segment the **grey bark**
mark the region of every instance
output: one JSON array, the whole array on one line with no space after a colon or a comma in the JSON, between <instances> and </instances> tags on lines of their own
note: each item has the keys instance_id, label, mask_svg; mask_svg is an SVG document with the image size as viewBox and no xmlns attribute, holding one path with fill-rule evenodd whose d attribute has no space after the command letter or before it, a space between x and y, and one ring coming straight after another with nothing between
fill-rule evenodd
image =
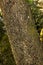
<instances>
[{"instance_id":1,"label":"grey bark","mask_svg":"<svg viewBox=\"0 0 43 65\"><path fill-rule=\"evenodd\" d=\"M4 19L4 21L6 28L9 39L9 40L11 47L13 55L17 65L42 65L42 61L43 63L42 59L41 61L42 57L40 48L40 44L38 34L35 28L33 19L32 18L31 12L29 4L24 1L26 0L3 0L2 3L2 7Z\"/></svg>"}]
</instances>

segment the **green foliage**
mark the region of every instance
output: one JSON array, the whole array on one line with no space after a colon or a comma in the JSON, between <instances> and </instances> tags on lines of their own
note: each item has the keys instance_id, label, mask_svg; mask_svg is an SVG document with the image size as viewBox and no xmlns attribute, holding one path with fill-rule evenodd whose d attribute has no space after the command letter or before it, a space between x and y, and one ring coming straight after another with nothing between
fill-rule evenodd
<instances>
[{"instance_id":1,"label":"green foliage","mask_svg":"<svg viewBox=\"0 0 43 65\"><path fill-rule=\"evenodd\" d=\"M0 57L0 64L3 65L15 65L14 59L12 54L10 46L7 35L4 35L1 42L0 43L1 52Z\"/></svg>"},{"instance_id":2,"label":"green foliage","mask_svg":"<svg viewBox=\"0 0 43 65\"><path fill-rule=\"evenodd\" d=\"M6 32L4 28L3 19L1 18L3 18L0 12L0 65L15 65L14 59L11 51L10 45Z\"/></svg>"},{"instance_id":3,"label":"green foliage","mask_svg":"<svg viewBox=\"0 0 43 65\"><path fill-rule=\"evenodd\" d=\"M40 32L43 27L43 14L36 5L37 5L37 2L31 6L32 14L35 21L36 28L39 34L40 34Z\"/></svg>"},{"instance_id":4,"label":"green foliage","mask_svg":"<svg viewBox=\"0 0 43 65\"><path fill-rule=\"evenodd\" d=\"M40 33L43 28L43 11L42 13L39 9L41 8L37 7L38 1L39 0L35 1L31 0L26 0L30 6L31 8L32 13L35 23L36 28L40 36ZM42 31L42 33L43 33L43 32ZM43 36L43 35L42 34L42 36Z\"/></svg>"},{"instance_id":5,"label":"green foliage","mask_svg":"<svg viewBox=\"0 0 43 65\"><path fill-rule=\"evenodd\" d=\"M5 33L5 30L3 29L4 25L2 22L1 18L2 19L1 13L0 16L0 42Z\"/></svg>"},{"instance_id":6,"label":"green foliage","mask_svg":"<svg viewBox=\"0 0 43 65\"><path fill-rule=\"evenodd\" d=\"M33 4L33 0L27 0L25 1L31 5Z\"/></svg>"}]
</instances>

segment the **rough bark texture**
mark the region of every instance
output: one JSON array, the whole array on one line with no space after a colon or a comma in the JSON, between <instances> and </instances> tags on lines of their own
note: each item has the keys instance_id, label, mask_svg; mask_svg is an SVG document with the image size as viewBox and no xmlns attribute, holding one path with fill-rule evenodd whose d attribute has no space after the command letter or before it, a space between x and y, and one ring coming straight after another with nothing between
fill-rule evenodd
<instances>
[{"instance_id":1,"label":"rough bark texture","mask_svg":"<svg viewBox=\"0 0 43 65\"><path fill-rule=\"evenodd\" d=\"M4 15L3 13L4 18L4 22L6 27L7 32L11 46L13 54L14 57L17 65L42 65L42 63L40 62L42 62L41 58L41 54L40 51L41 53L40 49L40 45L38 35L35 28L34 23L32 19L30 9L29 4L28 4L23 0L3 0L2 8L3 10Z\"/></svg>"}]
</instances>

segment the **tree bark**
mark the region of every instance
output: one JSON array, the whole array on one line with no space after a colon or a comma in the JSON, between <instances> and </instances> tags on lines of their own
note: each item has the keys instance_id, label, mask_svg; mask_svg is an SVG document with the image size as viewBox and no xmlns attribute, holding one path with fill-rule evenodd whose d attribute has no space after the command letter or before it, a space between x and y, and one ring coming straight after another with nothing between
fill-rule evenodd
<instances>
[{"instance_id":1,"label":"tree bark","mask_svg":"<svg viewBox=\"0 0 43 65\"><path fill-rule=\"evenodd\" d=\"M41 57L42 59L41 54L40 47L40 43L39 39L38 34L35 28L33 19L32 18L30 7L28 3L24 0L4 0L1 2L2 4L1 3L2 7L4 21L6 28L9 39L9 40L11 47L13 55L17 65L42 65L42 62Z\"/></svg>"}]
</instances>

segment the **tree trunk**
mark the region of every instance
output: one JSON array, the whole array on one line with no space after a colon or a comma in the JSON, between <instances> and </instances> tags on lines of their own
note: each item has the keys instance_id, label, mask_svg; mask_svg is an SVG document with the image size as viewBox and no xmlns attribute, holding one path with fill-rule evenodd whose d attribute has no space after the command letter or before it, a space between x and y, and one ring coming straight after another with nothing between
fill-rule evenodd
<instances>
[{"instance_id":1,"label":"tree trunk","mask_svg":"<svg viewBox=\"0 0 43 65\"><path fill-rule=\"evenodd\" d=\"M41 64L42 60L41 62L41 57L40 44L38 34L35 28L33 18L32 20L31 12L29 4L24 1L26 0L4 0L0 3L2 3L2 8L4 19L4 21L6 28L9 39L9 40L11 47L13 55L17 65L43 65Z\"/></svg>"}]
</instances>

